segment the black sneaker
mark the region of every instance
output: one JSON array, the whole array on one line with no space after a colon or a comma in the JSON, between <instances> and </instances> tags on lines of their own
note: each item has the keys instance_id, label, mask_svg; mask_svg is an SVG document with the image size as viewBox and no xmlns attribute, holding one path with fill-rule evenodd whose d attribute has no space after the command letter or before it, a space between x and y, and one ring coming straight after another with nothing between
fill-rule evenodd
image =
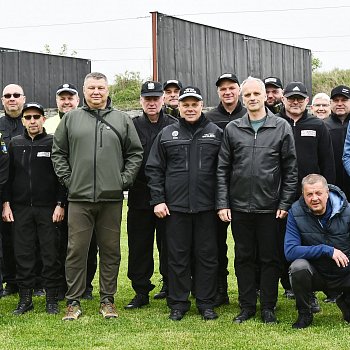
<instances>
[{"instance_id":1,"label":"black sneaker","mask_svg":"<svg viewBox=\"0 0 350 350\"><path fill-rule=\"evenodd\" d=\"M43 288L35 288L33 292L33 296L40 297L45 296L45 292Z\"/></svg>"},{"instance_id":2,"label":"black sneaker","mask_svg":"<svg viewBox=\"0 0 350 350\"><path fill-rule=\"evenodd\" d=\"M310 305L312 314L313 313L319 313L321 310L321 308L318 302L318 300L315 294L313 292L312 295L310 299Z\"/></svg>"},{"instance_id":3,"label":"black sneaker","mask_svg":"<svg viewBox=\"0 0 350 350\"><path fill-rule=\"evenodd\" d=\"M272 324L277 323L277 321L274 310L272 309L263 309L261 312L261 318L264 323L268 324Z\"/></svg>"},{"instance_id":4,"label":"black sneaker","mask_svg":"<svg viewBox=\"0 0 350 350\"><path fill-rule=\"evenodd\" d=\"M207 309L200 309L199 312L204 320L213 320L218 318L218 316L214 309L210 308L205 308Z\"/></svg>"},{"instance_id":5,"label":"black sneaker","mask_svg":"<svg viewBox=\"0 0 350 350\"><path fill-rule=\"evenodd\" d=\"M140 294L136 294L134 298L130 301L128 305L124 306L124 309L130 309L141 308L141 307L149 304L149 297L148 295Z\"/></svg>"},{"instance_id":6,"label":"black sneaker","mask_svg":"<svg viewBox=\"0 0 350 350\"><path fill-rule=\"evenodd\" d=\"M295 299L295 296L293 291L288 289L286 289L284 293L284 296L288 299Z\"/></svg>"},{"instance_id":7,"label":"black sneaker","mask_svg":"<svg viewBox=\"0 0 350 350\"><path fill-rule=\"evenodd\" d=\"M244 309L233 319L234 324L235 323L242 323L248 320L254 316L255 314L255 312Z\"/></svg>"},{"instance_id":8,"label":"black sneaker","mask_svg":"<svg viewBox=\"0 0 350 350\"><path fill-rule=\"evenodd\" d=\"M163 282L163 283L162 287L160 291L154 295L154 299L159 300L159 299L163 299L167 297L168 289L167 284Z\"/></svg>"},{"instance_id":9,"label":"black sneaker","mask_svg":"<svg viewBox=\"0 0 350 350\"><path fill-rule=\"evenodd\" d=\"M311 312L305 311L307 312L299 312L297 321L292 325L292 328L296 329L300 329L307 328L312 323L313 319L313 313Z\"/></svg>"},{"instance_id":10,"label":"black sneaker","mask_svg":"<svg viewBox=\"0 0 350 350\"><path fill-rule=\"evenodd\" d=\"M169 319L173 320L174 321L180 321L184 316L186 312L178 309L171 309L170 316L169 314Z\"/></svg>"},{"instance_id":11,"label":"black sneaker","mask_svg":"<svg viewBox=\"0 0 350 350\"><path fill-rule=\"evenodd\" d=\"M91 288L86 288L81 298L87 300L93 300L92 290L93 291Z\"/></svg>"}]
</instances>

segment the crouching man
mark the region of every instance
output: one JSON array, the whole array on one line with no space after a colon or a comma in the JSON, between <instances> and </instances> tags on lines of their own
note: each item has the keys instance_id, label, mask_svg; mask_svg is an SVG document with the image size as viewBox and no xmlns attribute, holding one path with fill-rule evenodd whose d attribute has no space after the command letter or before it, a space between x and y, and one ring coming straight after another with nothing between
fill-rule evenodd
<instances>
[{"instance_id":1,"label":"crouching man","mask_svg":"<svg viewBox=\"0 0 350 350\"><path fill-rule=\"evenodd\" d=\"M59 282L58 243L59 235L56 227L56 223L63 220L66 191L64 187L60 185L54 171L51 159L51 152L53 140L53 135L47 135L43 127L45 119L43 107L36 102L24 104L22 121L25 128L23 135L15 136L10 142L8 151L10 160L9 180L5 188L2 217L5 222L13 222L13 233L17 275L16 276L19 288L19 302L17 308L12 312L17 316L33 309L32 297L36 276L35 270L36 256L36 242L39 242L40 252L43 265L42 273L43 283L46 290L46 310L50 315L59 313L56 294Z\"/></svg>"},{"instance_id":2,"label":"crouching man","mask_svg":"<svg viewBox=\"0 0 350 350\"><path fill-rule=\"evenodd\" d=\"M302 195L289 211L285 240L285 253L287 260L292 261L290 268L290 274L291 284L295 295L298 318L292 327L298 329L307 327L312 323L313 317L310 305L310 294L314 291L333 291L342 292L336 302L342 312L344 320L350 323L350 268L349 264L350 248L350 207L344 194L339 188L333 185L327 185L326 179L322 176L317 174L310 174L302 179Z\"/></svg>"}]
</instances>

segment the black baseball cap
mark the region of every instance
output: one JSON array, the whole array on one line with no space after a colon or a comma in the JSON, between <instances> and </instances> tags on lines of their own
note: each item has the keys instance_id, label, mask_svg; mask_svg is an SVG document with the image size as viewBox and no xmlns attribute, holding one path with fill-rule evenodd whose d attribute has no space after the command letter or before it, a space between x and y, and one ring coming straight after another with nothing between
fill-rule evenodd
<instances>
[{"instance_id":1,"label":"black baseball cap","mask_svg":"<svg viewBox=\"0 0 350 350\"><path fill-rule=\"evenodd\" d=\"M229 80L234 82L240 85L239 81L236 75L232 73L223 73L223 74L219 76L216 82L216 86L219 86L223 80Z\"/></svg>"},{"instance_id":2,"label":"black baseball cap","mask_svg":"<svg viewBox=\"0 0 350 350\"><path fill-rule=\"evenodd\" d=\"M57 88L56 95L58 95L62 93L63 92L68 92L72 94L73 95L78 94L78 91L76 87L72 84L68 83L65 83L61 85Z\"/></svg>"},{"instance_id":3,"label":"black baseball cap","mask_svg":"<svg viewBox=\"0 0 350 350\"><path fill-rule=\"evenodd\" d=\"M161 83L156 81L146 81L146 82L142 84L141 91L141 96L145 97L148 96L162 96L163 94L163 88Z\"/></svg>"},{"instance_id":4,"label":"black baseball cap","mask_svg":"<svg viewBox=\"0 0 350 350\"><path fill-rule=\"evenodd\" d=\"M180 90L183 87L181 82L180 81L175 79L170 79L172 80L166 80L168 81L164 82L163 86L163 90L164 90L170 85L174 85L178 87Z\"/></svg>"},{"instance_id":5,"label":"black baseball cap","mask_svg":"<svg viewBox=\"0 0 350 350\"><path fill-rule=\"evenodd\" d=\"M333 99L335 96L340 95L341 95L349 99L350 97L350 88L348 86L342 85L340 85L332 89L330 98Z\"/></svg>"},{"instance_id":6,"label":"black baseball cap","mask_svg":"<svg viewBox=\"0 0 350 350\"><path fill-rule=\"evenodd\" d=\"M285 87L284 92L284 96L287 97L298 95L303 97L306 98L308 97L308 93L306 88L304 84L301 82L291 82Z\"/></svg>"},{"instance_id":7,"label":"black baseball cap","mask_svg":"<svg viewBox=\"0 0 350 350\"><path fill-rule=\"evenodd\" d=\"M180 101L188 97L193 97L199 100L203 100L199 88L191 86L187 86L187 87L181 89L180 92L178 100Z\"/></svg>"},{"instance_id":8,"label":"black baseball cap","mask_svg":"<svg viewBox=\"0 0 350 350\"><path fill-rule=\"evenodd\" d=\"M276 77L271 77L273 76L269 77L268 77L263 80L265 85L265 86L270 85L272 85L278 88L284 89L283 88L283 87L282 83L280 79Z\"/></svg>"},{"instance_id":9,"label":"black baseball cap","mask_svg":"<svg viewBox=\"0 0 350 350\"><path fill-rule=\"evenodd\" d=\"M22 112L23 112L29 109L34 108L40 111L43 116L45 115L44 107L40 104L36 102L29 102L24 104Z\"/></svg>"}]
</instances>

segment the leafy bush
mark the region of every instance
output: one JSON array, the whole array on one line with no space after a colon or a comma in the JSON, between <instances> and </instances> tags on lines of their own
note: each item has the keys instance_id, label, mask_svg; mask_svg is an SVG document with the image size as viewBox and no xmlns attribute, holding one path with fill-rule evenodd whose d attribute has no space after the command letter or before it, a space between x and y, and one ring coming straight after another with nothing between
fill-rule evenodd
<instances>
[{"instance_id":1,"label":"leafy bush","mask_svg":"<svg viewBox=\"0 0 350 350\"><path fill-rule=\"evenodd\" d=\"M321 72L315 71L312 76L312 94L313 96L318 93L321 92L327 93L329 96L331 91L335 86L342 85L350 86L350 69L346 70L341 70L337 68L330 71Z\"/></svg>"},{"instance_id":2,"label":"leafy bush","mask_svg":"<svg viewBox=\"0 0 350 350\"><path fill-rule=\"evenodd\" d=\"M119 109L129 110L130 109L136 109L140 108L139 98L140 96L140 91L142 83L139 72L131 72L127 71L123 74L117 74L115 77L114 84L110 86L110 98L111 96L113 106Z\"/></svg>"}]
</instances>

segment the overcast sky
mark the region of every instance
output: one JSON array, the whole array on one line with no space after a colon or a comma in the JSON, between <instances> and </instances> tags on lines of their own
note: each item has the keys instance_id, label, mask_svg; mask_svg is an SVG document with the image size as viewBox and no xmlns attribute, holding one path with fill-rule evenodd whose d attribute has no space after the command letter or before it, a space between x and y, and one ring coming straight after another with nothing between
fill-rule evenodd
<instances>
[{"instance_id":1,"label":"overcast sky","mask_svg":"<svg viewBox=\"0 0 350 350\"><path fill-rule=\"evenodd\" d=\"M349 30L350 2L345 0L333 2L326 0L263 1L259 0L242 1L224 0L191 0L162 1L130 0L60 0L56 1L42 0L1 1L0 47L11 48L37 52L43 52L45 43L50 46L52 53L58 53L62 44L67 44L69 53L74 50L78 53L76 57L92 59L92 71L100 71L106 74L112 83L115 74L131 71L139 71L144 79L152 75L151 52L151 11L156 11L191 21L304 48L310 49L322 62L322 70L330 70L336 67L343 69L350 69L350 34Z\"/></svg>"}]
</instances>

